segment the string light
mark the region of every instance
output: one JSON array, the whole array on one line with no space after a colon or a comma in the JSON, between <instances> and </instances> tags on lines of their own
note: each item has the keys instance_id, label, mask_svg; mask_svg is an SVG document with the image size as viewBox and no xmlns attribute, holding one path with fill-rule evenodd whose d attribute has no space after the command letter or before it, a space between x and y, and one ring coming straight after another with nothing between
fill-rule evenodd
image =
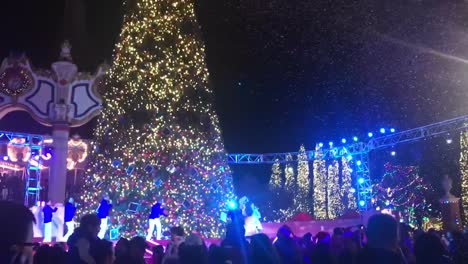
<instances>
[{"instance_id":1,"label":"string light","mask_svg":"<svg viewBox=\"0 0 468 264\"><path fill-rule=\"evenodd\" d=\"M325 162L323 158L323 152L320 144L317 144L315 150L315 159L313 163L314 177L314 181L313 179L314 185L313 193L314 201L314 215L316 219L328 219L327 210L327 206L326 199L327 191L326 186L327 172Z\"/></svg>"},{"instance_id":2,"label":"string light","mask_svg":"<svg viewBox=\"0 0 468 264\"><path fill-rule=\"evenodd\" d=\"M328 215L328 219L334 219L341 215L343 211L343 204L341 200L339 178L339 165L337 160L333 160L333 163L328 167L327 190Z\"/></svg>"},{"instance_id":3,"label":"string light","mask_svg":"<svg viewBox=\"0 0 468 264\"><path fill-rule=\"evenodd\" d=\"M297 212L301 212L308 213L310 212L310 201L309 192L310 188L309 171L309 166L306 151L304 145L301 145L298 156L298 163L297 186L297 195L294 196L294 208L296 208Z\"/></svg>"},{"instance_id":4,"label":"string light","mask_svg":"<svg viewBox=\"0 0 468 264\"><path fill-rule=\"evenodd\" d=\"M213 92L208 86L208 73L205 63L204 45L200 39L199 28L194 11L194 1L183 0L160 1L156 0L139 0L132 6L131 10L125 17L119 41L116 46L113 65L106 82L106 89L102 113L99 118L94 141L90 147L90 167L85 183L79 215L94 213L103 195L107 193L114 202L110 229L117 228L121 236L128 237L145 234L147 218L152 204L160 198L168 210L169 216L162 219L164 228L179 224L188 231L195 231L206 237L221 237L224 225L219 219L221 211L228 208L228 201L235 200L230 169L227 165L218 119L211 103ZM138 212L128 211L130 203L140 204ZM148 164L153 170L145 170Z\"/></svg>"},{"instance_id":5,"label":"string light","mask_svg":"<svg viewBox=\"0 0 468 264\"><path fill-rule=\"evenodd\" d=\"M462 190L462 199L463 207L465 218L465 222L467 222L468 216L468 131L465 131L460 133L460 158L459 162L460 166L461 184Z\"/></svg>"},{"instance_id":6,"label":"string light","mask_svg":"<svg viewBox=\"0 0 468 264\"><path fill-rule=\"evenodd\" d=\"M349 210L354 210L357 208L356 203L356 199L354 194L355 190L352 186L352 169L350 168L349 161L351 159L348 159L343 156L341 159L342 165L342 185L341 189L342 193L342 200L346 200L346 208Z\"/></svg>"},{"instance_id":7,"label":"string light","mask_svg":"<svg viewBox=\"0 0 468 264\"><path fill-rule=\"evenodd\" d=\"M293 194L295 193L296 185L296 179L292 162L292 156L291 154L287 154L286 159L287 162L285 168L285 189L289 192Z\"/></svg>"},{"instance_id":8,"label":"string light","mask_svg":"<svg viewBox=\"0 0 468 264\"><path fill-rule=\"evenodd\" d=\"M272 167L272 172L269 183L270 189L273 189L282 188L283 183L282 185L281 171L280 164L278 159L276 159L275 162Z\"/></svg>"}]
</instances>

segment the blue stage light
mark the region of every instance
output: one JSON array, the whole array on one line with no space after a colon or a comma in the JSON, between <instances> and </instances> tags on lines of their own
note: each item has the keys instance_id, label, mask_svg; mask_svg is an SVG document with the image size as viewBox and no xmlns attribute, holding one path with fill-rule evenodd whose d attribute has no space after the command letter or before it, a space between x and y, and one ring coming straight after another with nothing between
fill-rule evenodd
<instances>
[{"instance_id":1,"label":"blue stage light","mask_svg":"<svg viewBox=\"0 0 468 264\"><path fill-rule=\"evenodd\" d=\"M237 205L235 201L229 201L228 204L229 209L233 210L237 208Z\"/></svg>"},{"instance_id":2,"label":"blue stage light","mask_svg":"<svg viewBox=\"0 0 468 264\"><path fill-rule=\"evenodd\" d=\"M323 147L323 143L320 142L319 145L319 147Z\"/></svg>"},{"instance_id":3,"label":"blue stage light","mask_svg":"<svg viewBox=\"0 0 468 264\"><path fill-rule=\"evenodd\" d=\"M329 146L333 146L334 143L331 141L329 142Z\"/></svg>"},{"instance_id":4,"label":"blue stage light","mask_svg":"<svg viewBox=\"0 0 468 264\"><path fill-rule=\"evenodd\" d=\"M391 151L391 155L394 156L396 155L396 152L395 151Z\"/></svg>"},{"instance_id":5,"label":"blue stage light","mask_svg":"<svg viewBox=\"0 0 468 264\"><path fill-rule=\"evenodd\" d=\"M360 206L362 207L366 206L364 205L366 204L364 200L360 200L359 203Z\"/></svg>"},{"instance_id":6,"label":"blue stage light","mask_svg":"<svg viewBox=\"0 0 468 264\"><path fill-rule=\"evenodd\" d=\"M386 134L386 129L384 128L380 128L380 133L384 134L385 132Z\"/></svg>"},{"instance_id":7,"label":"blue stage light","mask_svg":"<svg viewBox=\"0 0 468 264\"><path fill-rule=\"evenodd\" d=\"M359 184L363 184L365 180L363 179L365 178L359 178L358 181Z\"/></svg>"},{"instance_id":8,"label":"blue stage light","mask_svg":"<svg viewBox=\"0 0 468 264\"><path fill-rule=\"evenodd\" d=\"M4 161L8 161L8 156L4 156L3 159Z\"/></svg>"},{"instance_id":9,"label":"blue stage light","mask_svg":"<svg viewBox=\"0 0 468 264\"><path fill-rule=\"evenodd\" d=\"M353 139L356 143L358 140L359 139L355 136L354 135Z\"/></svg>"},{"instance_id":10,"label":"blue stage light","mask_svg":"<svg viewBox=\"0 0 468 264\"><path fill-rule=\"evenodd\" d=\"M368 137L373 137L373 133L371 132L369 132L368 135Z\"/></svg>"},{"instance_id":11,"label":"blue stage light","mask_svg":"<svg viewBox=\"0 0 468 264\"><path fill-rule=\"evenodd\" d=\"M451 138L447 138L449 139L446 139L446 143L448 144L452 144L453 140Z\"/></svg>"},{"instance_id":12,"label":"blue stage light","mask_svg":"<svg viewBox=\"0 0 468 264\"><path fill-rule=\"evenodd\" d=\"M344 137L341 141L344 145L347 141Z\"/></svg>"},{"instance_id":13,"label":"blue stage light","mask_svg":"<svg viewBox=\"0 0 468 264\"><path fill-rule=\"evenodd\" d=\"M394 133L395 131L394 127L393 129L392 127L390 130L391 133Z\"/></svg>"},{"instance_id":14,"label":"blue stage light","mask_svg":"<svg viewBox=\"0 0 468 264\"><path fill-rule=\"evenodd\" d=\"M352 155L349 155L345 158L349 161L352 160Z\"/></svg>"},{"instance_id":15,"label":"blue stage light","mask_svg":"<svg viewBox=\"0 0 468 264\"><path fill-rule=\"evenodd\" d=\"M359 167L362 163L359 159L356 163Z\"/></svg>"}]
</instances>

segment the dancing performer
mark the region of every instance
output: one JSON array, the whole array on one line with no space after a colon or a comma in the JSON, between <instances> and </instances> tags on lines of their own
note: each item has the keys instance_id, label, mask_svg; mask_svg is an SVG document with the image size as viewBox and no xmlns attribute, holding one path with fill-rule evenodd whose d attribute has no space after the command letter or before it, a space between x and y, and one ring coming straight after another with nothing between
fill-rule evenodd
<instances>
[{"instance_id":1,"label":"dancing performer","mask_svg":"<svg viewBox=\"0 0 468 264\"><path fill-rule=\"evenodd\" d=\"M164 209L159 201L158 201L153 205L151 209L151 212L149 216L149 225L148 232L146 238L146 240L150 240L152 239L155 227L156 227L156 240L160 240L161 238L161 234L162 228L160 218L162 216L166 216L167 218L167 214L165 214Z\"/></svg>"},{"instance_id":2,"label":"dancing performer","mask_svg":"<svg viewBox=\"0 0 468 264\"><path fill-rule=\"evenodd\" d=\"M98 215L101 220L100 231L98 235L99 238L103 239L107 231L108 225L108 218L109 212L112 208L112 201L110 200L109 199L108 195L104 195L99 207L98 206L97 213Z\"/></svg>"},{"instance_id":3,"label":"dancing performer","mask_svg":"<svg viewBox=\"0 0 468 264\"><path fill-rule=\"evenodd\" d=\"M238 204L239 202L239 208L244 216L245 218L246 216L246 211L247 205L249 201L247 197L246 196L242 196L244 197L240 198Z\"/></svg>"},{"instance_id":4,"label":"dancing performer","mask_svg":"<svg viewBox=\"0 0 468 264\"><path fill-rule=\"evenodd\" d=\"M245 222L244 226L246 233L245 231L245 236L251 236L256 234L260 232L263 228L260 221L260 214L258 210L253 203L249 206L246 206L245 209L246 216L245 217Z\"/></svg>"},{"instance_id":5,"label":"dancing performer","mask_svg":"<svg viewBox=\"0 0 468 264\"><path fill-rule=\"evenodd\" d=\"M75 227L75 224L73 220L76 210L76 204L74 203L74 199L71 197L70 197L68 202L65 204L65 208L64 221L67 228L67 232L64 237L63 237L65 241L67 241L69 237L73 232Z\"/></svg>"},{"instance_id":6,"label":"dancing performer","mask_svg":"<svg viewBox=\"0 0 468 264\"><path fill-rule=\"evenodd\" d=\"M51 242L52 240L52 223L53 213L57 212L58 209L53 206L51 201L49 201L44 207L42 211L43 211L44 234L44 236L43 242Z\"/></svg>"}]
</instances>

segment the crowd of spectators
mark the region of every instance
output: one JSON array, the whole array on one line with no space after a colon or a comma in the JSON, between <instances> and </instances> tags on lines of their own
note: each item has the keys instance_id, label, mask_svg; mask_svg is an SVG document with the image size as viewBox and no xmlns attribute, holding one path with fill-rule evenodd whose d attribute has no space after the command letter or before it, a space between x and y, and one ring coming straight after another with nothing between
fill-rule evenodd
<instances>
[{"instance_id":1,"label":"crowd of spectators","mask_svg":"<svg viewBox=\"0 0 468 264\"><path fill-rule=\"evenodd\" d=\"M163 264L239 264L259 263L264 264L307 264L376 263L391 264L450 263L457 264L468 263L468 242L467 235L457 231L446 233L430 230L426 232L412 229L406 225L399 223L390 215L378 214L371 217L366 226L359 226L351 228L335 228L332 233L320 232L315 235L308 233L301 237L296 237L290 228L285 225L278 230L276 238L272 241L267 235L259 233L246 238L243 225L238 221L233 221L227 225L225 237L219 245L213 244L207 246L200 235L193 233L187 233L180 227L171 227L171 239L166 247L158 245L150 249L147 242L143 237L135 237L129 240L122 238L114 245L110 241L99 239L97 235L100 229L100 219L95 215L86 215L80 219L80 225L69 238L67 244L43 245L33 243L33 230L34 216L28 208L11 202L0 201L0 263L38 263L58 264L67 263L118 264L129 263L142 264L146 263ZM152 257L145 259L145 253L152 249Z\"/></svg>"}]
</instances>

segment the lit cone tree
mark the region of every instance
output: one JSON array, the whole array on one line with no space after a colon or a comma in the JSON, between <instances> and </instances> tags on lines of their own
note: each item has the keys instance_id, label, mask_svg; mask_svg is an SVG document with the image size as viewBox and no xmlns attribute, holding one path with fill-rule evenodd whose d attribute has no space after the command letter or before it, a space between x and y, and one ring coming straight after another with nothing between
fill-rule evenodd
<instances>
[{"instance_id":1,"label":"lit cone tree","mask_svg":"<svg viewBox=\"0 0 468 264\"><path fill-rule=\"evenodd\" d=\"M337 160L333 160L333 163L328 167L327 188L328 218L333 219L338 217L342 214L343 210L343 205L341 199L340 187L339 180L339 164Z\"/></svg>"},{"instance_id":2,"label":"lit cone tree","mask_svg":"<svg viewBox=\"0 0 468 264\"><path fill-rule=\"evenodd\" d=\"M269 182L269 186L270 190L274 190L282 188L283 184L283 182L281 176L281 169L280 164L278 159L276 159L274 164L272 166L272 172L271 177Z\"/></svg>"},{"instance_id":3,"label":"lit cone tree","mask_svg":"<svg viewBox=\"0 0 468 264\"><path fill-rule=\"evenodd\" d=\"M463 213L464 213L465 225L468 223L468 131L463 131L465 132L461 132L460 139L460 169L461 181L462 193Z\"/></svg>"},{"instance_id":4,"label":"lit cone tree","mask_svg":"<svg viewBox=\"0 0 468 264\"><path fill-rule=\"evenodd\" d=\"M305 147L301 145L298 156L297 184L297 195L294 196L294 206L298 212L302 212L309 213L310 211L310 205L311 203L309 195L310 186L309 171L309 166L306 152Z\"/></svg>"},{"instance_id":5,"label":"lit cone tree","mask_svg":"<svg viewBox=\"0 0 468 264\"><path fill-rule=\"evenodd\" d=\"M347 210L356 210L357 208L356 200L354 191L356 190L352 187L352 170L350 166L349 162L345 156L344 155L341 159L342 163L342 185L341 192L342 202L343 200Z\"/></svg>"},{"instance_id":6,"label":"lit cone tree","mask_svg":"<svg viewBox=\"0 0 468 264\"><path fill-rule=\"evenodd\" d=\"M326 202L327 196L327 172L325 160L324 160L322 148L317 144L315 150L315 159L313 163L314 176L313 183L314 210L314 214L315 218L320 219L328 219L327 210L327 200Z\"/></svg>"},{"instance_id":7,"label":"lit cone tree","mask_svg":"<svg viewBox=\"0 0 468 264\"><path fill-rule=\"evenodd\" d=\"M270 221L278 221L281 219L282 215L280 208L284 197L282 197L284 192L283 188L283 184L282 173L280 163L277 158L272 166L272 172L269 183L270 197L267 203L267 209L265 212L265 214Z\"/></svg>"},{"instance_id":8,"label":"lit cone tree","mask_svg":"<svg viewBox=\"0 0 468 264\"><path fill-rule=\"evenodd\" d=\"M287 162L285 168L285 189L292 194L294 194L296 190L296 179L294 169L292 162L292 156L291 154L287 154L286 159Z\"/></svg>"},{"instance_id":9,"label":"lit cone tree","mask_svg":"<svg viewBox=\"0 0 468 264\"><path fill-rule=\"evenodd\" d=\"M285 199L290 203L286 209L280 209L280 221L287 221L291 219L297 212L297 211L294 205L297 187L296 182L296 178L293 163L293 158L291 154L287 154L286 157L285 174L285 178L284 191L282 195L283 199Z\"/></svg>"},{"instance_id":10,"label":"lit cone tree","mask_svg":"<svg viewBox=\"0 0 468 264\"><path fill-rule=\"evenodd\" d=\"M220 221L220 211L226 209L226 203L234 197L232 183L217 117L212 106L213 92L208 86L208 73L205 63L204 45L200 38L199 26L194 13L194 0L136 0L130 2L129 11L125 17L119 42L116 46L113 66L107 80L107 91L105 95L103 109L96 128L90 167L84 188L79 215L95 213L103 194L108 194L115 204L111 214L111 229L117 230L120 235L126 237L144 234L150 209L156 198L162 198L169 216L162 218L164 228L177 224L181 225L188 231L196 231L207 237L221 237L224 225Z\"/></svg>"}]
</instances>

